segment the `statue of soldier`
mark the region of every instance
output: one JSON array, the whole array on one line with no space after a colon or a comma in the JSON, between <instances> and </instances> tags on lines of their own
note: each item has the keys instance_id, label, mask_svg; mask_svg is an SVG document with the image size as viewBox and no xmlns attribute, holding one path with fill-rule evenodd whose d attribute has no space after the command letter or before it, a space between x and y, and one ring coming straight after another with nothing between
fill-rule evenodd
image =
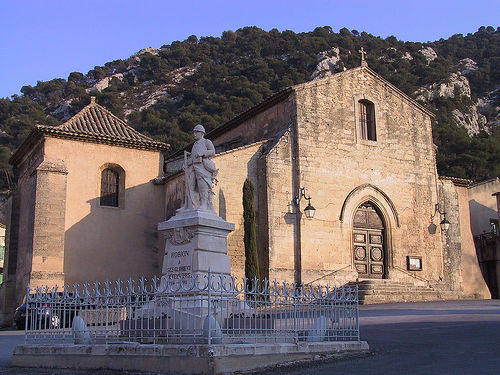
<instances>
[{"instance_id":1,"label":"statue of soldier","mask_svg":"<svg viewBox=\"0 0 500 375\"><path fill-rule=\"evenodd\" d=\"M212 200L213 190L213 182L218 171L214 163L210 158L215 155L215 149L211 141L204 138L205 130L200 123L193 128L194 137L195 141L192 148L191 153L185 152L186 194L185 209L200 209L214 211Z\"/></svg>"}]
</instances>

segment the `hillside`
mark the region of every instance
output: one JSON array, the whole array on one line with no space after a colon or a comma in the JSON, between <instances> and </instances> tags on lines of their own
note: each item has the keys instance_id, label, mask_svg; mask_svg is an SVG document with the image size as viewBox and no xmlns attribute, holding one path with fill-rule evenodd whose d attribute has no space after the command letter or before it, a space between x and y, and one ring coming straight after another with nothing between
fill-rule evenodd
<instances>
[{"instance_id":1,"label":"hillside","mask_svg":"<svg viewBox=\"0 0 500 375\"><path fill-rule=\"evenodd\" d=\"M7 176L15 180L7 161L11 153L23 140L35 124L56 125L73 115L90 101L90 94L97 96L97 101L144 134L171 144L173 152L191 140L190 131L195 124L202 123L209 131L285 87L339 72L359 65L361 46L367 53L367 60L370 67L406 93L431 109L437 115L434 124L434 141L438 148L438 168L439 174L479 180L500 175L500 28L482 27L474 34L458 35L428 43L403 42L392 36L385 39L345 28L336 33L326 26L306 33L272 30L267 32L255 27L224 32L220 38L191 36L185 41L177 41L158 49L146 48L127 59L113 61L84 73L72 72L67 79L56 79L21 88L23 95L0 99L0 167L5 171L0 178L0 191L8 188Z\"/></svg>"}]
</instances>

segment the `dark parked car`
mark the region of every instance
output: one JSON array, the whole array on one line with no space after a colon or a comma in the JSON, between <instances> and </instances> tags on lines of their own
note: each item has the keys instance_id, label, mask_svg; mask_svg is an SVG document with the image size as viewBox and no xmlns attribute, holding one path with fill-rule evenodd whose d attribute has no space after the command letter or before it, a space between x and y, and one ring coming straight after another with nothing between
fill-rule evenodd
<instances>
[{"instance_id":1,"label":"dark parked car","mask_svg":"<svg viewBox=\"0 0 500 375\"><path fill-rule=\"evenodd\" d=\"M16 327L20 330L25 328L26 314L26 305L24 302L23 304L16 308L14 315L14 320Z\"/></svg>"},{"instance_id":2,"label":"dark parked car","mask_svg":"<svg viewBox=\"0 0 500 375\"><path fill-rule=\"evenodd\" d=\"M57 306L50 306L49 304L45 304L30 311L30 314L29 318L33 317L32 319L28 319L28 323L33 325L32 327L28 326L28 329L51 329L60 328L63 324L63 319L65 316L64 323L64 327L71 327L72 321L76 313L65 308L64 310ZM26 297L23 304L16 308L14 315L14 321L17 329L25 329L27 316ZM36 315L32 316L33 312Z\"/></svg>"}]
</instances>

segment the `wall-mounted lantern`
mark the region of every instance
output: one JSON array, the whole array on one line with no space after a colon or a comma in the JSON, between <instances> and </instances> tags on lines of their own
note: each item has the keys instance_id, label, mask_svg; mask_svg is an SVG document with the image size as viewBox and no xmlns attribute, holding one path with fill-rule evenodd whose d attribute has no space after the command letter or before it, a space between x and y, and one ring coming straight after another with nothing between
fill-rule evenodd
<instances>
[{"instance_id":1,"label":"wall-mounted lantern","mask_svg":"<svg viewBox=\"0 0 500 375\"><path fill-rule=\"evenodd\" d=\"M435 211L433 216L435 216L436 213L439 213L443 218L440 223L440 226L442 231L446 231L448 230L450 226L450 222L447 220L445 211L441 211L438 203L436 203L435 206Z\"/></svg>"},{"instance_id":2,"label":"wall-mounted lantern","mask_svg":"<svg viewBox=\"0 0 500 375\"><path fill-rule=\"evenodd\" d=\"M304 211L306 218L311 219L314 217L316 209L310 204L311 197L306 196L304 187L301 187L299 191L299 195L294 198L294 202L300 211L300 201L304 198L308 200L308 204L305 208Z\"/></svg>"}]
</instances>

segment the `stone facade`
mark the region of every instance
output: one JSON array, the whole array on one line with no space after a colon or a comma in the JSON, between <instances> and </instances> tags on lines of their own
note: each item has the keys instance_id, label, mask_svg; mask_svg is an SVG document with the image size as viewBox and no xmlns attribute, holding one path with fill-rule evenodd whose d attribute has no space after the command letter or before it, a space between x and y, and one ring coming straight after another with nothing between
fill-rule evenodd
<instances>
[{"instance_id":1,"label":"stone facade","mask_svg":"<svg viewBox=\"0 0 500 375\"><path fill-rule=\"evenodd\" d=\"M466 191L451 182L448 190L439 188L443 183L438 180L431 126L432 114L368 68L362 67L293 87L271 98L207 135L220 153L213 158L220 171L217 198L223 196L224 202L216 205L221 216L234 215L226 220L236 222L236 231L229 236L228 244L232 270L236 275L244 275L244 252L242 226L241 189L246 176L256 185L256 213L261 274L272 278L308 283L322 282L338 285L361 278L354 254L355 240L354 220L359 207L367 203L378 215L383 225L380 229L382 258L378 266L381 273L368 275L418 285L431 285L436 288L460 291L463 295L488 297L470 246L472 237L463 229L469 224L460 217L467 209ZM441 218L435 211L435 204L443 200L444 194L455 195L452 208L457 216L455 231L447 235L442 233L439 225ZM173 188L182 195L179 153L166 161L166 169L172 176L166 183L166 202L183 201L172 194ZM364 139L359 123L362 101L372 103L375 113L376 139ZM308 201L303 200L299 210L293 202L302 186L316 210L316 218L309 220L301 213ZM408 257L421 259L422 270L409 270Z\"/></svg>"}]
</instances>

